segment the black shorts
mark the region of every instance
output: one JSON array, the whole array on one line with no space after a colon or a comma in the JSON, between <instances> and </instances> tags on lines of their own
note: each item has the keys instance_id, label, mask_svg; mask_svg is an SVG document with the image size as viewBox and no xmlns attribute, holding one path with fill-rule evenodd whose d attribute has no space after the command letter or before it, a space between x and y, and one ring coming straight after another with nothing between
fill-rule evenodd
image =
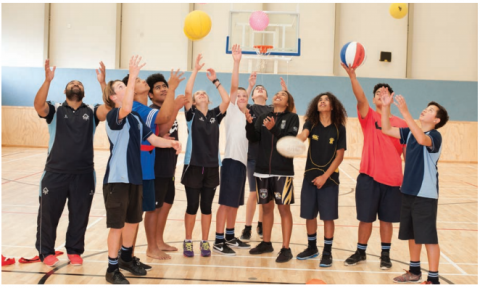
<instances>
[{"instance_id":1,"label":"black shorts","mask_svg":"<svg viewBox=\"0 0 480 288\"><path fill-rule=\"evenodd\" d=\"M155 209L155 180L151 179L153 180L143 180L143 193L142 208L144 212L154 211Z\"/></svg>"},{"instance_id":2,"label":"black shorts","mask_svg":"<svg viewBox=\"0 0 480 288\"><path fill-rule=\"evenodd\" d=\"M338 209L339 187L338 185L330 185L319 189L309 181L304 178L302 186L301 195L301 218L310 220L316 218L319 213L320 215L320 219L328 221L329 220L334 220L338 219Z\"/></svg>"},{"instance_id":3,"label":"black shorts","mask_svg":"<svg viewBox=\"0 0 480 288\"><path fill-rule=\"evenodd\" d=\"M219 167L204 167L189 165L184 165L181 182L185 186L197 189L204 188L202 187L211 188L216 188L219 184Z\"/></svg>"},{"instance_id":4,"label":"black shorts","mask_svg":"<svg viewBox=\"0 0 480 288\"><path fill-rule=\"evenodd\" d=\"M253 177L256 162L255 159L249 159L247 162L247 174L250 192L256 192L256 180L254 176Z\"/></svg>"},{"instance_id":5,"label":"black shorts","mask_svg":"<svg viewBox=\"0 0 480 288\"><path fill-rule=\"evenodd\" d=\"M358 175L355 194L357 216L357 220L368 223L376 221L377 215L379 220L384 222L397 223L400 221L401 197L400 187L390 186L379 183L369 176L362 173Z\"/></svg>"},{"instance_id":6,"label":"black shorts","mask_svg":"<svg viewBox=\"0 0 480 288\"><path fill-rule=\"evenodd\" d=\"M246 166L241 162L231 159L224 159L222 163L221 172L221 178L219 200L219 204L222 205L238 208L240 205L244 205L245 184L246 180Z\"/></svg>"},{"instance_id":7,"label":"black shorts","mask_svg":"<svg viewBox=\"0 0 480 288\"><path fill-rule=\"evenodd\" d=\"M276 205L285 205L294 204L294 192L293 177L275 177L263 178L255 177L257 185L257 204L267 204L274 198Z\"/></svg>"},{"instance_id":8,"label":"black shorts","mask_svg":"<svg viewBox=\"0 0 480 288\"><path fill-rule=\"evenodd\" d=\"M107 228L111 228L120 229L124 227L124 223L137 223L141 222L143 213L142 208L143 189L142 185L136 185L125 183L110 183L103 185L103 189L104 201L107 215L106 219L107 223Z\"/></svg>"},{"instance_id":9,"label":"black shorts","mask_svg":"<svg viewBox=\"0 0 480 288\"><path fill-rule=\"evenodd\" d=\"M414 239L416 244L438 244L438 238L436 224L438 201L438 199L427 198L404 194L402 194L402 204L400 225L399 232L399 240L407 240Z\"/></svg>"},{"instance_id":10,"label":"black shorts","mask_svg":"<svg viewBox=\"0 0 480 288\"><path fill-rule=\"evenodd\" d=\"M158 177L156 178L155 179L155 208L160 208L164 205L162 204L165 203L172 205L174 201L175 195L175 177Z\"/></svg>"}]
</instances>

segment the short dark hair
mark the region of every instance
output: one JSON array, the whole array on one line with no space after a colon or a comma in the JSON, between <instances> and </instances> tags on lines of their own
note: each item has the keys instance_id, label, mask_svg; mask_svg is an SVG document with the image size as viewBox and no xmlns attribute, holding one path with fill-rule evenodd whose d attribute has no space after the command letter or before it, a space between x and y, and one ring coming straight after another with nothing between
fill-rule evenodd
<instances>
[{"instance_id":1,"label":"short dark hair","mask_svg":"<svg viewBox=\"0 0 480 288\"><path fill-rule=\"evenodd\" d=\"M268 93L264 86L259 84L260 85L257 85L253 88L251 92L251 96L253 96L255 89L260 86L261 87L263 87L265 91L265 93L268 99Z\"/></svg>"},{"instance_id":2,"label":"short dark hair","mask_svg":"<svg viewBox=\"0 0 480 288\"><path fill-rule=\"evenodd\" d=\"M393 90L388 84L384 83L378 83L378 84L374 86L373 93L374 97L378 89L382 88L383 87L384 87L388 89L390 94L394 92Z\"/></svg>"},{"instance_id":3,"label":"short dark hair","mask_svg":"<svg viewBox=\"0 0 480 288\"><path fill-rule=\"evenodd\" d=\"M70 81L66 84L64 91L65 90L66 90L69 84L75 81L79 82L83 87L83 83L81 81L77 80L72 80Z\"/></svg>"},{"instance_id":4,"label":"short dark hair","mask_svg":"<svg viewBox=\"0 0 480 288\"><path fill-rule=\"evenodd\" d=\"M126 87L128 84L129 74L127 74L122 80L122 81L125 85Z\"/></svg>"},{"instance_id":5,"label":"short dark hair","mask_svg":"<svg viewBox=\"0 0 480 288\"><path fill-rule=\"evenodd\" d=\"M238 87L238 90L241 90L246 91L246 89L242 87Z\"/></svg>"},{"instance_id":6,"label":"short dark hair","mask_svg":"<svg viewBox=\"0 0 480 288\"><path fill-rule=\"evenodd\" d=\"M433 102L428 103L427 107L431 105L436 106L438 109L435 117L440 119L440 122L435 125L435 129L438 129L442 127L448 122L449 118L447 110L442 106L436 102L432 101Z\"/></svg>"},{"instance_id":7,"label":"short dark hair","mask_svg":"<svg viewBox=\"0 0 480 288\"><path fill-rule=\"evenodd\" d=\"M157 73L150 75L146 80L147 84L149 85L150 89L149 93L153 93L153 91L155 83L162 82L169 88L168 83L165 78L163 74L159 73Z\"/></svg>"}]
</instances>

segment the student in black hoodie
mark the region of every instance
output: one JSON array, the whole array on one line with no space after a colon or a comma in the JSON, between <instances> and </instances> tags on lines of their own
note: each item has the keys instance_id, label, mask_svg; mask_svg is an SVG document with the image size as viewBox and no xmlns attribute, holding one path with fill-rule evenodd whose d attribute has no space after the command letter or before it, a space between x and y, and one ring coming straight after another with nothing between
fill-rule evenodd
<instances>
[{"instance_id":1,"label":"student in black hoodie","mask_svg":"<svg viewBox=\"0 0 480 288\"><path fill-rule=\"evenodd\" d=\"M250 254L260 254L273 252L271 240L271 233L273 225L274 213L274 200L278 207L281 217L283 240L283 246L275 262L281 263L289 261L293 256L289 246L293 225L292 216L289 205L294 203L293 179L294 174L293 159L281 156L276 149L276 144L279 139L285 136L297 136L299 125L299 116L291 111L294 110L294 99L288 91L282 90L273 97L272 103L275 111L260 115L254 125L250 113L246 112L247 125L246 126L248 141L259 141L259 150L257 156L254 175L257 183L257 199L259 204L262 204L263 210L263 241L256 247L250 250Z\"/></svg>"}]
</instances>

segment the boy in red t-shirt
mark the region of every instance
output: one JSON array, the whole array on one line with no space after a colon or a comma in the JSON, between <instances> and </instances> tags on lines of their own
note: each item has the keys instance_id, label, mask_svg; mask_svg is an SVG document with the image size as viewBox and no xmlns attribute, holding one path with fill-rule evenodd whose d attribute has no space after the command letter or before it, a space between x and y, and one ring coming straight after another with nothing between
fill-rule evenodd
<instances>
[{"instance_id":1,"label":"boy in red t-shirt","mask_svg":"<svg viewBox=\"0 0 480 288\"><path fill-rule=\"evenodd\" d=\"M380 269L390 269L392 265L389 255L393 230L393 223L398 223L400 219L401 201L402 197L399 189L403 179L401 154L404 146L400 144L398 140L382 133L381 126L382 101L380 94L380 88L385 87L392 93L392 89L388 84L380 83L375 86L373 92L373 104L377 107L375 111L371 108L355 73L356 68L346 67L342 62L342 66L350 77L353 91L357 101L357 110L364 137L364 144L355 194L356 202L357 218L359 222L357 249L355 253L345 260L345 265L353 265L366 260L366 247L372 231L372 223L376 220L377 214L380 221L381 248ZM406 121L390 114L390 122L393 127L407 127Z\"/></svg>"}]
</instances>

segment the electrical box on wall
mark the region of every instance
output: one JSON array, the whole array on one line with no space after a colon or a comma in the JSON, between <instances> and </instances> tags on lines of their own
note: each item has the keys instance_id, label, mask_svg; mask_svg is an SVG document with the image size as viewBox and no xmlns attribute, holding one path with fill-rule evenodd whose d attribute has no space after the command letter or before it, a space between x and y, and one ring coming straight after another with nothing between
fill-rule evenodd
<instances>
[{"instance_id":1,"label":"electrical box on wall","mask_svg":"<svg viewBox=\"0 0 480 288\"><path fill-rule=\"evenodd\" d=\"M383 52L383 50L380 54L380 61L385 62L391 62L392 53L390 52Z\"/></svg>"}]
</instances>

